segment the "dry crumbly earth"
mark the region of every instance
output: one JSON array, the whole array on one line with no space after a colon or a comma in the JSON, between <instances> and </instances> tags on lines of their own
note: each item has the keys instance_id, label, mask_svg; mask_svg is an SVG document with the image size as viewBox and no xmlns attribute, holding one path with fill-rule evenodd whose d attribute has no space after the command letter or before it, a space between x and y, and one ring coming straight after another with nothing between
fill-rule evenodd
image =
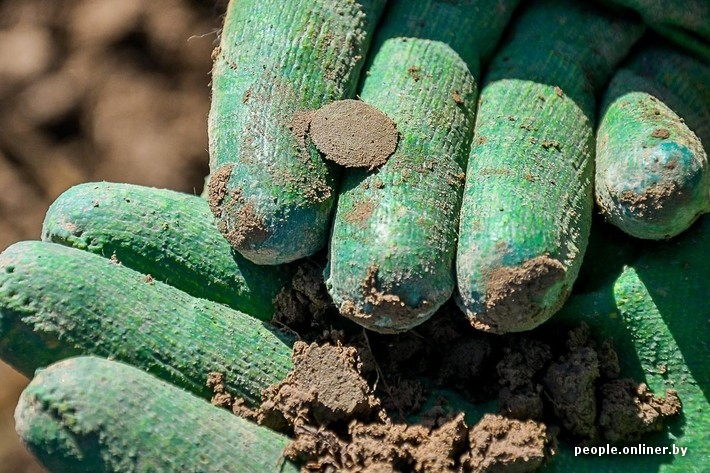
<instances>
[{"instance_id":1,"label":"dry crumbly earth","mask_svg":"<svg viewBox=\"0 0 710 473\"><path fill-rule=\"evenodd\" d=\"M227 0L0 0L0 189L0 251L20 240L39 238L42 220L49 204L66 189L80 182L103 180L141 184L199 193L208 169L206 118L209 106L209 85L210 57ZM0 473L33 473L42 471L21 446L14 430L13 413L17 398L28 381L0 361Z\"/></svg>"},{"instance_id":2,"label":"dry crumbly earth","mask_svg":"<svg viewBox=\"0 0 710 473\"><path fill-rule=\"evenodd\" d=\"M494 335L474 330L452 302L446 305L431 320L408 332L391 336L368 332L340 316L328 298L317 261L306 262L299 270L292 292L280 298L276 323L299 336L293 351L294 370L280 383L264 390L261 406L253 411L225 391L221 373L211 373L207 382L215 392L212 403L295 438L284 455L303 463L306 471L402 471L425 472L461 471L480 472L505 471L525 472L538 470L554 453L558 439L573 445L640 441L646 434L662 429L666 419L678 414L682 406L674 390L668 390L663 398L652 395L644 384L619 377L619 362L610 340L596 340L588 325L569 326L549 321L544 328L521 334ZM499 414L486 414L471 426L464 419L465 404L443 394L452 390L472 402L498 402Z\"/></svg>"}]
</instances>

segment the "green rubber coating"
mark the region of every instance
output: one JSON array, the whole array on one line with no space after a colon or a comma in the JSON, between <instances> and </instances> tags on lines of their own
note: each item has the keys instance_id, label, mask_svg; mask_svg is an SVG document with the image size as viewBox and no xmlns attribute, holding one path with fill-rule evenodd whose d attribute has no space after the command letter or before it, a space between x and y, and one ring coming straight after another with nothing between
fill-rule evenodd
<instances>
[{"instance_id":1,"label":"green rubber coating","mask_svg":"<svg viewBox=\"0 0 710 473\"><path fill-rule=\"evenodd\" d=\"M206 201L196 196L160 189L132 185L100 182L77 185L63 193L50 207L45 217L42 232L42 240L82 249L109 258L114 256L123 265L175 287L191 295L221 303L262 320L271 320L275 312L274 299L289 282L295 271L291 265L259 266L247 260L233 250L217 229Z\"/></svg>"},{"instance_id":2,"label":"green rubber coating","mask_svg":"<svg viewBox=\"0 0 710 473\"><path fill-rule=\"evenodd\" d=\"M298 472L297 467L283 458L282 453L290 439L249 422L131 366L94 357L79 357L62 361L40 371L21 395L15 415L17 432L24 443L41 463L51 472L240 472Z\"/></svg>"},{"instance_id":3,"label":"green rubber coating","mask_svg":"<svg viewBox=\"0 0 710 473\"><path fill-rule=\"evenodd\" d=\"M607 89L604 109L597 132L595 195L600 211L612 223L636 238L661 239L673 237L684 231L703 213L710 211L710 170L707 153L702 144L710 139L710 88L707 81L710 77L710 67L670 50L647 49L639 53L627 68L619 70Z\"/></svg>"},{"instance_id":4,"label":"green rubber coating","mask_svg":"<svg viewBox=\"0 0 710 473\"><path fill-rule=\"evenodd\" d=\"M600 338L611 337L619 359L622 374L646 383L655 394L662 395L668 389L676 389L682 404L682 417L661 434L647 437L642 443L649 447L687 447L687 454L575 456L572 450L562 449L551 465L550 472L587 471L652 471L661 473L710 471L710 346L707 335L710 331L710 313L707 302L710 286L707 270L710 265L710 216L700 218L687 232L668 242L644 242L641 257L625 269L617 279L596 291L571 297L555 319L587 322Z\"/></svg>"},{"instance_id":5,"label":"green rubber coating","mask_svg":"<svg viewBox=\"0 0 710 473\"><path fill-rule=\"evenodd\" d=\"M375 39L360 95L363 101L380 109L396 123L400 138L396 151L385 164L373 171L350 169L345 170L329 247L329 263L325 270L326 286L341 314L374 331L392 333L410 329L428 319L452 294L455 284L453 265L464 173L473 131L479 69L478 48L489 49L496 43L517 2L503 2L503 19L495 9L480 17L484 2L437 2L423 0L393 2ZM489 42L477 45L464 31L474 31L480 25L485 25L478 34Z\"/></svg>"},{"instance_id":6,"label":"green rubber coating","mask_svg":"<svg viewBox=\"0 0 710 473\"><path fill-rule=\"evenodd\" d=\"M667 45L650 42L647 46L632 56L626 67L639 75L650 78L658 87L654 91L663 97L668 104L677 114L681 115L688 126L701 140L707 149L710 139L710 65L697 60L696 58L677 48L672 48Z\"/></svg>"},{"instance_id":7,"label":"green rubber coating","mask_svg":"<svg viewBox=\"0 0 710 473\"><path fill-rule=\"evenodd\" d=\"M129 363L207 399L212 394L205 384L209 372L224 372L226 389L253 405L259 405L261 390L284 378L292 368L291 355L292 339L266 324L221 304L197 298L97 255L51 243L29 241L13 244L0 255L0 357L26 376L31 376L36 369L74 354L93 354Z\"/></svg>"},{"instance_id":8,"label":"green rubber coating","mask_svg":"<svg viewBox=\"0 0 710 473\"><path fill-rule=\"evenodd\" d=\"M458 285L457 301L476 328L495 333L519 332L534 328L550 318L563 304L577 275L587 243L592 214L594 93L643 32L643 26L639 23L605 14L573 2L541 1L529 5L512 27L511 36L492 61L479 101L473 145L469 159L461 213L456 269Z\"/></svg>"},{"instance_id":9,"label":"green rubber coating","mask_svg":"<svg viewBox=\"0 0 710 473\"><path fill-rule=\"evenodd\" d=\"M487 63L496 47L520 0L389 0L385 16L378 26L374 41L373 50L379 49L382 43L392 38L405 37L424 39L446 43L465 61L474 77L478 78L481 65ZM372 62L374 55L369 54L368 63Z\"/></svg>"},{"instance_id":10,"label":"green rubber coating","mask_svg":"<svg viewBox=\"0 0 710 473\"><path fill-rule=\"evenodd\" d=\"M305 114L335 100L353 96L374 28L386 0L336 1L324 0L238 0L229 3L219 48L216 52L212 73L212 103L208 123L211 174L209 200L221 231L235 248L251 261L260 264L278 264L309 256L325 246L336 195L337 169L322 159L313 145L304 138L308 121L303 118Z\"/></svg>"},{"instance_id":11,"label":"green rubber coating","mask_svg":"<svg viewBox=\"0 0 710 473\"><path fill-rule=\"evenodd\" d=\"M686 50L693 53L706 63L710 65L710 3L705 0L674 0L672 4L662 0L603 0L607 3L632 9L638 12L646 23L654 30L677 44Z\"/></svg>"},{"instance_id":12,"label":"green rubber coating","mask_svg":"<svg viewBox=\"0 0 710 473\"><path fill-rule=\"evenodd\" d=\"M389 333L407 330L425 321L450 297L454 287L453 261L465 163L472 136L477 87L466 65L450 47L443 43L411 38L394 38L382 44L377 53L361 94L362 100L379 108L397 123L400 139L396 151L385 164L373 172L349 170L345 176L331 235L328 266L325 271L326 285L341 314L374 331ZM416 77L409 72L413 66L419 67Z\"/></svg>"}]
</instances>

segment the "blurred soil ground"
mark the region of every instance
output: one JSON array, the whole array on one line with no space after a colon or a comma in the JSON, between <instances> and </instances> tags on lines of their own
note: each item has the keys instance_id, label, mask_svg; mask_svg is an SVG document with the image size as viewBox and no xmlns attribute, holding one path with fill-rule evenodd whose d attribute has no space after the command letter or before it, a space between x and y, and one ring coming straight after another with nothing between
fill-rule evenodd
<instances>
[{"instance_id":1,"label":"blurred soil ground","mask_svg":"<svg viewBox=\"0 0 710 473\"><path fill-rule=\"evenodd\" d=\"M0 190L0 251L18 240L38 239L45 210L58 195L76 183L101 180L133 183L199 193L208 170L206 121L209 105L210 56L227 0L0 0ZM14 432L13 409L28 380L0 361L0 472L26 473L43 471L23 448Z\"/></svg>"}]
</instances>

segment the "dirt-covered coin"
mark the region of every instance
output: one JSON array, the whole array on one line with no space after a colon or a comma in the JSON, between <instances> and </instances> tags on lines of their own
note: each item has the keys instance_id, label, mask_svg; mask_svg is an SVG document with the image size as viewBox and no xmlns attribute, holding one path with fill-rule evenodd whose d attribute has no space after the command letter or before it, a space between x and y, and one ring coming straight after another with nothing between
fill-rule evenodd
<instances>
[{"instance_id":1,"label":"dirt-covered coin","mask_svg":"<svg viewBox=\"0 0 710 473\"><path fill-rule=\"evenodd\" d=\"M346 167L364 167L372 169L383 164L395 150L398 142L398 133L395 123L380 110L359 100L347 99L333 102L321 108L314 113L310 125L310 137L319 151L324 154L326 158Z\"/></svg>"}]
</instances>

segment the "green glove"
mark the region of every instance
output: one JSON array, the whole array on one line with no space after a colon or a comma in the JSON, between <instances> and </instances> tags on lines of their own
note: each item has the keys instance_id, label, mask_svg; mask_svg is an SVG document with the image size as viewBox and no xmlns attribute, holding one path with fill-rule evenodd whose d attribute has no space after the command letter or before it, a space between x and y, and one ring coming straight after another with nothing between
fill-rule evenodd
<instances>
[{"instance_id":1,"label":"green glove","mask_svg":"<svg viewBox=\"0 0 710 473\"><path fill-rule=\"evenodd\" d=\"M705 63L710 64L710 3L704 0L686 0L674 1L672 5L662 0L600 0L605 3L632 9L639 13L645 22L656 31L685 49L697 55Z\"/></svg>"},{"instance_id":2,"label":"green glove","mask_svg":"<svg viewBox=\"0 0 710 473\"><path fill-rule=\"evenodd\" d=\"M705 297L710 291L708 272L710 265L710 217L704 216L678 239L660 243L644 243L640 251L615 252L617 256L626 254L631 260L626 266L618 266L604 277L602 271L597 271L599 284L591 291L572 297L557 316L561 320L585 321L604 337L611 337L618 354L622 374L645 381L653 392L662 393L668 388L676 389L683 405L682 418L666 431L641 442L648 447L668 447L667 454L645 455L575 455L574 450L562 449L550 471L651 471L668 472L707 471L710 467L710 370L710 343L707 335L710 328L710 311ZM688 449L685 455L668 453L675 447ZM601 256L599 261L609 269L616 266ZM589 256L596 259L598 253Z\"/></svg>"},{"instance_id":3,"label":"green glove","mask_svg":"<svg viewBox=\"0 0 710 473\"><path fill-rule=\"evenodd\" d=\"M15 244L0 255L0 356L28 376L44 366L25 391L16 412L18 433L39 459L52 471L290 471L297 467L280 457L288 439L210 406L204 399L212 395L205 385L208 372L224 372L227 390L255 406L263 389L283 379L292 367L291 350L293 339L264 322L281 310L284 299L311 313L319 310L318 300L309 300L291 277L300 271L294 266L258 266L232 252L229 244L239 240L257 255L273 254L257 245L262 228L252 226L226 241L219 232L233 233L228 206L245 206L245 194L233 193L222 209L211 206L218 215L217 225L204 199L120 184L87 184L68 191L49 209L41 241ZM710 467L707 450L708 400L707 344L694 341L691 334L708 332L708 314L700 299L707 291L708 252L696 251L710 244L710 227L707 217L663 251L648 245L642 258L604 289L571 299L560 317L585 321L625 343L618 349L625 373L645 377L654 391L666 386L648 373L649 363L664 362L685 406L685 425L673 442L688 449L688 456L658 465L658 471L687 471L689 466ZM632 470L639 457L605 457L602 464L592 457L574 456L574 450L564 446L548 467L552 471L598 471L601 464L609 471ZM356 78L307 102L312 108L354 89ZM298 225L321 220L331 201L321 200L310 220L297 212L285 213ZM331 186L335 181L320 164L315 172ZM211 146L230 147L232 138L218 136ZM607 308L616 306L621 316L609 322ZM236 90L239 101L253 99L246 91ZM212 199L221 192L215 177L213 173ZM665 445L671 434L646 443ZM311 34L333 35L328 28L312 30ZM310 9L295 1L283 8ZM310 235L322 245L322 229ZM644 459L654 468L663 457ZM646 343L650 335L662 338L655 344ZM368 48L360 37L355 48ZM294 106L277 102L291 113ZM669 318L686 316L682 324ZM243 63L225 64L239 70ZM279 257L269 263L295 259ZM356 75L359 65L345 74ZM235 2L245 9L251 2ZM269 7L280 12L281 3ZM490 55L492 45L481 48ZM258 98L263 89L251 91ZM251 130L254 138L263 130ZM358 31L366 37L372 30ZM268 113L285 111L278 107Z\"/></svg>"}]
</instances>

